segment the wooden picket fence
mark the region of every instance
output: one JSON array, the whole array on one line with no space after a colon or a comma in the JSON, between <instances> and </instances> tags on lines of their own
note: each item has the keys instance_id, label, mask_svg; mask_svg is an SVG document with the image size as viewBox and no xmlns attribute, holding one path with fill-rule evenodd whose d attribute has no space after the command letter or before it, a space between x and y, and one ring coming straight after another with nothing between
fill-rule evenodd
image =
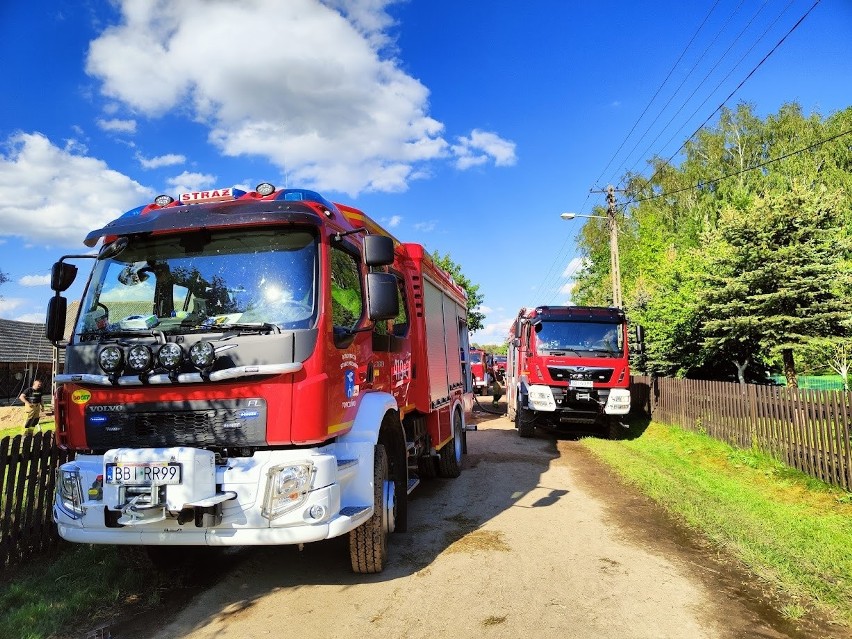
<instances>
[{"instance_id":1,"label":"wooden picket fence","mask_svg":"<svg viewBox=\"0 0 852 639\"><path fill-rule=\"evenodd\" d=\"M796 389L792 388L699 380L635 377L635 385L647 387L652 416L655 420L705 434L742 448L757 448L788 465L829 484L852 491L852 447L850 443L850 428L852 424L852 392Z\"/></svg>"},{"instance_id":2,"label":"wooden picket fence","mask_svg":"<svg viewBox=\"0 0 852 639\"><path fill-rule=\"evenodd\" d=\"M52 509L55 484L55 469L70 458L69 454L56 446L53 431L49 431L3 438L0 442L0 569L26 560L36 555L45 553L57 546L59 539L56 527L52 519Z\"/></svg>"}]
</instances>

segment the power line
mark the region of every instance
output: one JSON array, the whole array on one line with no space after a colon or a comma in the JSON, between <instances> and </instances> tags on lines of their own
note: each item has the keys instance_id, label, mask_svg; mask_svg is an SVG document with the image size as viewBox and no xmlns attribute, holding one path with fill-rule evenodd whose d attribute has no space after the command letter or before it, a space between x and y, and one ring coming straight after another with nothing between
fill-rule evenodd
<instances>
[{"instance_id":1,"label":"power line","mask_svg":"<svg viewBox=\"0 0 852 639\"><path fill-rule=\"evenodd\" d=\"M716 0L663 80L639 117L635 122L617 150L610 159L597 181L601 179L627 142L666 84L706 24L721 0ZM558 266L569 254L568 248L570 235L566 234L566 238L557 252L556 256L549 266L545 275L541 280L534 294L534 299L538 299L549 286L553 285L556 292L560 289L556 286L560 277L560 270ZM590 198L590 191L579 210L583 212ZM739 4L732 17L733 17L746 0L740 0ZM718 38L721 30L716 35L713 42ZM679 88L675 90L675 96ZM551 295L555 297L555 292Z\"/></svg>"},{"instance_id":2,"label":"power line","mask_svg":"<svg viewBox=\"0 0 852 639\"><path fill-rule=\"evenodd\" d=\"M848 129L835 135L825 138L805 147L796 150L751 166L707 180L700 180L698 184L656 194L641 198L635 198L618 205L622 208L632 204L635 204L677 194L719 182L769 165L810 150L837 139L846 135L852 134L852 129Z\"/></svg>"},{"instance_id":3,"label":"power line","mask_svg":"<svg viewBox=\"0 0 852 639\"><path fill-rule=\"evenodd\" d=\"M646 106L616 151L615 151L598 178L595 182L600 182L612 163L630 138L638 125L650 108L695 40L718 5L721 0L716 0L691 38Z\"/></svg>"},{"instance_id":4,"label":"power line","mask_svg":"<svg viewBox=\"0 0 852 639\"><path fill-rule=\"evenodd\" d=\"M721 110L728 101L754 74L783 43L801 24L816 7L821 0L815 0L814 4L803 15L776 44L731 92L720 104L678 148L652 175L648 182L653 181L663 167L671 163L672 160L686 145L710 120L715 114Z\"/></svg>"},{"instance_id":5,"label":"power line","mask_svg":"<svg viewBox=\"0 0 852 639\"><path fill-rule=\"evenodd\" d=\"M717 84L708 96L698 106L686 120L682 126L676 131L672 135L663 146L663 148L667 147L680 133L686 125L710 99L712 96L732 74L734 71L759 43L763 40L766 35L775 25L787 11L794 1L795 0L789 0L788 4L769 26L764 31L754 43L740 58L731 69ZM726 99L704 122L705 125L713 115L719 111L727 100L734 94L732 92ZM659 134L655 140L659 138ZM686 142L681 147L685 146ZM669 160L674 157L674 154ZM635 168L635 165L630 169ZM667 123L670 124L671 120Z\"/></svg>"},{"instance_id":6,"label":"power line","mask_svg":"<svg viewBox=\"0 0 852 639\"><path fill-rule=\"evenodd\" d=\"M632 172L643 156L647 155L650 150L674 121L723 61L725 57L742 37L754 21L767 5L763 3L752 16L750 20L734 39L719 59L710 69L680 107L663 127L657 135L640 155L628 172ZM724 76L675 133L669 139L663 147L668 146L671 142L712 96L742 62L746 57L760 42L790 7L794 0L789 0L787 5L782 11L745 53L739 59L728 73Z\"/></svg>"},{"instance_id":7,"label":"power line","mask_svg":"<svg viewBox=\"0 0 852 639\"><path fill-rule=\"evenodd\" d=\"M695 64L691 67L673 93L657 115L653 120L646 128L627 155L624 161L617 172L623 169L636 150L678 94L684 85L709 51L725 31L727 27L743 5L746 0L740 0L739 4L716 33L710 42L696 60Z\"/></svg>"}]
</instances>

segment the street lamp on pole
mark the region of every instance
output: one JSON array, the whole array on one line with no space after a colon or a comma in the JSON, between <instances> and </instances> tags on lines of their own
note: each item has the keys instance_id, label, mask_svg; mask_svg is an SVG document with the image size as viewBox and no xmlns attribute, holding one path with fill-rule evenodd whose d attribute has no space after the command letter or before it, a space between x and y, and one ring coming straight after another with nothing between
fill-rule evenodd
<instances>
[{"instance_id":1,"label":"street lamp on pole","mask_svg":"<svg viewBox=\"0 0 852 639\"><path fill-rule=\"evenodd\" d=\"M607 189L607 197L608 207L606 216L580 214L569 212L562 213L560 216L563 220L572 220L577 217L606 219L610 234L610 251L611 263L612 295L613 307L622 308L621 282L617 232L617 224L616 217L617 209L615 203L614 187L610 186Z\"/></svg>"}]
</instances>

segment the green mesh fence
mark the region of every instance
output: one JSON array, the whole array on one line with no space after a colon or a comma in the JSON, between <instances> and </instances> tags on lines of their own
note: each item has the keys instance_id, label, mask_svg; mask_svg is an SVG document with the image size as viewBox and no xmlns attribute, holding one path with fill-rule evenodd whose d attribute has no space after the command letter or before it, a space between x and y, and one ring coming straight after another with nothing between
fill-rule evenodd
<instances>
[{"instance_id":1,"label":"green mesh fence","mask_svg":"<svg viewBox=\"0 0 852 639\"><path fill-rule=\"evenodd\" d=\"M798 376L799 388L803 389L822 390L844 390L843 378L838 375L833 375L829 376ZM784 376L776 375L771 378L781 385L787 384Z\"/></svg>"}]
</instances>

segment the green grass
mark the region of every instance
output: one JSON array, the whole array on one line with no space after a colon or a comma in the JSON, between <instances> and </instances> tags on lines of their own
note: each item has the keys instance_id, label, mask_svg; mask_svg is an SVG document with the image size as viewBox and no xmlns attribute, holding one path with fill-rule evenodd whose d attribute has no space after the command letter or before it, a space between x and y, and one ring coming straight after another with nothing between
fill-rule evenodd
<instances>
[{"instance_id":1,"label":"green grass","mask_svg":"<svg viewBox=\"0 0 852 639\"><path fill-rule=\"evenodd\" d=\"M85 636L86 632L108 623L110 612L119 608L134 607L141 609L156 603L160 592L157 573L153 570L142 552L135 548L108 546L73 545L64 547L55 557L36 560L16 569L0 583L0 639L42 639L56 635Z\"/></svg>"},{"instance_id":2,"label":"green grass","mask_svg":"<svg viewBox=\"0 0 852 639\"><path fill-rule=\"evenodd\" d=\"M622 441L584 440L584 445L638 488L676 516L745 563L754 573L790 596L793 602L784 613L791 617L801 616L802 607L820 606L841 623L852 624L852 502L849 493L829 486L756 451L736 449L708 437L652 422L638 438Z\"/></svg>"},{"instance_id":3,"label":"green grass","mask_svg":"<svg viewBox=\"0 0 852 639\"><path fill-rule=\"evenodd\" d=\"M0 427L0 439L9 436L13 437L24 433L23 423L19 424L16 424ZM51 415L47 417L43 413L40 418L39 424L41 427L42 431L54 429L54 417Z\"/></svg>"}]
</instances>

